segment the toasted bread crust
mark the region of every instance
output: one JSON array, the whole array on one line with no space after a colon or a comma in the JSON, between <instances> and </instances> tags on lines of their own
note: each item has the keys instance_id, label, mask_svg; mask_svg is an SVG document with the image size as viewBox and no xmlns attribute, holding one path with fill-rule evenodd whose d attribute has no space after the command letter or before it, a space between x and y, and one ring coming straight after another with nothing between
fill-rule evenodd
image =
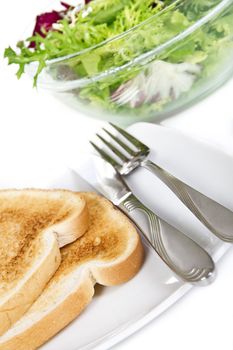
<instances>
[{"instance_id":1,"label":"toasted bread crust","mask_svg":"<svg viewBox=\"0 0 233 350\"><path fill-rule=\"evenodd\" d=\"M88 229L89 215L88 209L85 201L83 199L83 205L81 210L77 214L77 212L63 222L59 224L57 224L51 227L51 231L55 232L57 236L59 245L60 249L61 248L67 244L71 243L83 235L87 230Z\"/></svg>"},{"instance_id":2,"label":"toasted bread crust","mask_svg":"<svg viewBox=\"0 0 233 350\"><path fill-rule=\"evenodd\" d=\"M91 271L95 280L100 284L107 286L112 286L121 284L128 281L136 275L140 268L143 262L144 256L144 250L139 236L134 247L130 254L123 260L111 266L100 266L102 267L94 266L92 267Z\"/></svg>"},{"instance_id":3,"label":"toasted bread crust","mask_svg":"<svg viewBox=\"0 0 233 350\"><path fill-rule=\"evenodd\" d=\"M26 198L31 196L35 202L36 207L36 199L42 197L49 200L56 200L57 194L60 202L65 204L68 208L67 214L59 220L59 213L55 218L58 222L41 231L42 236L41 241L44 245L41 257L36 250L34 255L29 262L31 264L29 269L27 268L22 278L28 274L28 276L21 286L21 279L16 281L14 289L3 293L0 297L0 335L7 331L11 326L15 322L27 311L43 290L60 265L61 257L59 247L72 242L79 237L84 234L88 226L88 212L85 200L79 193L63 190L35 190L27 189L25 190L6 190L0 191L0 196L2 195L3 207L8 195L13 202L12 207L14 210L14 194L16 197L22 195ZM49 252L46 245L49 241L51 246ZM42 259L38 265L37 259ZM23 221L23 217L18 219ZM39 207L38 210L44 210ZM25 211L27 210L25 204ZM71 209L69 210L69 205Z\"/></svg>"},{"instance_id":4,"label":"toasted bread crust","mask_svg":"<svg viewBox=\"0 0 233 350\"><path fill-rule=\"evenodd\" d=\"M80 284L79 284L74 292L51 312L34 324L24 332L18 335L6 342L0 345L0 350L35 350L47 341L54 335L66 326L80 314L91 301L94 294L93 282L90 278L87 273Z\"/></svg>"}]
</instances>

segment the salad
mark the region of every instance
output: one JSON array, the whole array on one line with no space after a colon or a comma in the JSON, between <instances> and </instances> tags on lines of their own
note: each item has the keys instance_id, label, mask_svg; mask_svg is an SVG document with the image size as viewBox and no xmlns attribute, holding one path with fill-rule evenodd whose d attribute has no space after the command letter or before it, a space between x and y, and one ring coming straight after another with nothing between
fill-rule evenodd
<instances>
[{"instance_id":1,"label":"salad","mask_svg":"<svg viewBox=\"0 0 233 350\"><path fill-rule=\"evenodd\" d=\"M156 48L160 47L189 28L222 1L218 0L120 0L77 0L77 6L72 6L62 1L60 9L38 15L32 35L24 40L19 42L15 50L10 47L6 48L4 56L8 59L8 64L18 64L17 78L20 78L29 64L36 64L36 71L34 77L34 86L45 69L55 81L82 81L89 82L76 87L72 86L71 92L80 100L115 111L133 111L149 113L162 108L167 104L188 93L191 89L216 71L220 59L226 55L228 50L232 48L233 26L233 10L226 11L206 27L201 27L178 43L174 41L167 49L156 52ZM155 49L155 54L150 54Z\"/></svg>"}]
</instances>

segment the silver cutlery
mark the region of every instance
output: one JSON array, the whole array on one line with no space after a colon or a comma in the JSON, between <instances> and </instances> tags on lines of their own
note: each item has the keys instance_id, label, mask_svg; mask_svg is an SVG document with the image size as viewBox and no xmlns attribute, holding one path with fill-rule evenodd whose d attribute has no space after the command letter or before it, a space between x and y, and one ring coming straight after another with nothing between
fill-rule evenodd
<instances>
[{"instance_id":1,"label":"silver cutlery","mask_svg":"<svg viewBox=\"0 0 233 350\"><path fill-rule=\"evenodd\" d=\"M112 165L100 157L94 156L85 156L84 160L79 159L78 165L75 165L75 170L100 193L110 200L127 215L128 215L153 249L154 249L164 262L182 279L193 284L207 285L212 281L215 274L215 266L213 261L207 252L191 239L164 221L159 218L150 210L141 203L134 195L119 173L115 169ZM149 222L150 228L149 238L142 230L132 217L131 212L136 209L142 211L146 216Z\"/></svg>"},{"instance_id":2,"label":"silver cutlery","mask_svg":"<svg viewBox=\"0 0 233 350\"><path fill-rule=\"evenodd\" d=\"M114 166L121 175L126 175L131 173L132 171L141 166L147 169L154 174L168 186L173 192L183 203L199 220L203 224L215 235L222 240L226 242L233 242L233 213L228 209L189 186L154 163L147 158L150 152L149 147L144 144L132 135L114 124L110 123L113 128L120 134L120 137L107 130L104 128L103 130L112 141L109 141L104 137L98 134L96 135L101 141L117 158L117 160L102 148L99 147L92 142L93 147L97 150L97 152Z\"/></svg>"}]
</instances>

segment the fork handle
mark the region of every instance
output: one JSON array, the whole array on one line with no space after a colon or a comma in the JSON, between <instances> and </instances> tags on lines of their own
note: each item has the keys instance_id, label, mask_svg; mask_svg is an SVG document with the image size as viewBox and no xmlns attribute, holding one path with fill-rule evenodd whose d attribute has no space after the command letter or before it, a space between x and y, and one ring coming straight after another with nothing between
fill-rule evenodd
<instances>
[{"instance_id":1,"label":"fork handle","mask_svg":"<svg viewBox=\"0 0 233 350\"><path fill-rule=\"evenodd\" d=\"M148 238L144 232L143 234L151 243L153 247L161 258L179 277L187 282L194 284L200 284L205 285L209 283L214 275L214 271L215 267L212 259L208 253L194 241L158 217L149 209L140 202L132 193L125 201L119 205L121 209L128 214L134 210L137 209L143 212L146 216L149 222L150 228L150 233ZM138 229L142 231L141 228Z\"/></svg>"},{"instance_id":2,"label":"fork handle","mask_svg":"<svg viewBox=\"0 0 233 350\"><path fill-rule=\"evenodd\" d=\"M145 168L152 172L154 174L169 187L172 191L183 203L199 220L205 226L216 236L222 240L228 242L233 242L233 212L184 183L149 160L145 160L140 164Z\"/></svg>"}]
</instances>

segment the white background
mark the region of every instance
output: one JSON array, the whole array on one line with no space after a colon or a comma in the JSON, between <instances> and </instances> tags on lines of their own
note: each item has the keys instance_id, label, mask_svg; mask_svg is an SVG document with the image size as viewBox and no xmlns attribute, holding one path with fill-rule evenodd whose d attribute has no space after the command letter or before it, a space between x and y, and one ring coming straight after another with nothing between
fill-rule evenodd
<instances>
[{"instance_id":1,"label":"white background","mask_svg":"<svg viewBox=\"0 0 233 350\"><path fill-rule=\"evenodd\" d=\"M19 39L25 28L47 1L26 0L16 1L1 1L0 40L0 136L1 166L9 166L13 163L22 168L25 162L33 162L42 158L51 159L51 165L55 161L64 159L69 149L75 145L77 152L84 149L95 131L99 129L103 123L80 115L77 111L68 108L45 92L39 92L33 88L30 80L24 78L18 82L14 74L15 68L7 66L6 62L2 59L4 47L14 43ZM114 348L120 350L151 349L155 348L165 350L176 348L180 350L208 349L215 350L223 349L228 350L233 350L233 336L232 332L233 318L233 251L231 250L220 263L218 277L214 284L206 288L196 288L160 317L136 334ZM212 143L218 144L223 150L233 155L233 79L210 97L193 108L175 117L166 120L162 124L180 129L186 132L208 140Z\"/></svg>"}]
</instances>

